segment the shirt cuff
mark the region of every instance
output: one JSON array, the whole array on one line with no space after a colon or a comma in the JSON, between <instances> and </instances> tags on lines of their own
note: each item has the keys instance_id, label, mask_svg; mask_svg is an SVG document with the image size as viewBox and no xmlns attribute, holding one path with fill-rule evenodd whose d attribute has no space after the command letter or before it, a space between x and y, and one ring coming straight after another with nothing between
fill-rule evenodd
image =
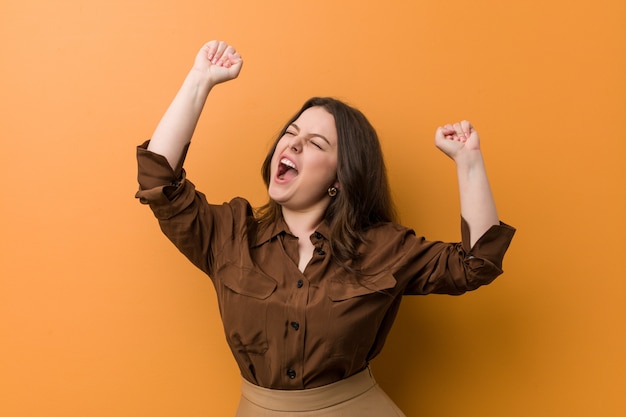
<instances>
[{"instance_id":1,"label":"shirt cuff","mask_svg":"<svg viewBox=\"0 0 626 417\"><path fill-rule=\"evenodd\" d=\"M181 194L186 182L186 174L182 166L189 144L185 148L181 161L176 169L172 169L165 157L150 151L147 148L149 141L147 141L137 147L138 174L139 190L135 196L144 204L150 204L154 209L158 206L168 205L177 195Z\"/></svg>"},{"instance_id":2,"label":"shirt cuff","mask_svg":"<svg viewBox=\"0 0 626 417\"><path fill-rule=\"evenodd\" d=\"M488 261L501 270L504 256L516 231L516 229L506 223L500 222L499 225L493 225L478 239L472 247L470 245L470 236L469 225L465 219L461 217L462 245L468 259L476 258Z\"/></svg>"}]
</instances>

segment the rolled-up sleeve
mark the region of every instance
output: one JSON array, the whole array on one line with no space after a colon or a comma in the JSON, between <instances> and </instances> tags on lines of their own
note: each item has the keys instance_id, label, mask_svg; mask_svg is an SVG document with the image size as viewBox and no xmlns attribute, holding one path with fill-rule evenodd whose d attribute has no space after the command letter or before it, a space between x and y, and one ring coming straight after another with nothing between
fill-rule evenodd
<instances>
[{"instance_id":1,"label":"rolled-up sleeve","mask_svg":"<svg viewBox=\"0 0 626 417\"><path fill-rule=\"evenodd\" d=\"M429 242L421 238L412 237L406 240L408 246L408 250L397 273L402 281L407 282L404 294L426 294L433 293L458 295L490 283L497 277L503 273L502 262L505 254L515 233L514 228L502 222L489 228L470 248L469 227L465 220L461 218L461 227L462 241L458 243Z\"/></svg>"},{"instance_id":2,"label":"rolled-up sleeve","mask_svg":"<svg viewBox=\"0 0 626 417\"><path fill-rule=\"evenodd\" d=\"M515 232L514 228L502 222L489 228L475 243L473 247L470 247L470 237L469 226L466 221L462 218L462 245L466 260L473 271L478 272L483 268L490 272L487 273L499 275L503 273L502 265L505 254L508 249Z\"/></svg>"},{"instance_id":3,"label":"rolled-up sleeve","mask_svg":"<svg viewBox=\"0 0 626 417\"><path fill-rule=\"evenodd\" d=\"M196 190L194 184L186 178L186 174L182 166L172 169L165 157L147 150L148 141L137 148L138 175L139 189L135 195L141 203L149 205L158 221L162 231L183 254L195 265L210 276L215 266L215 260L224 243L229 240L245 225L246 218L251 212L248 201L238 198L220 205L209 204L204 194Z\"/></svg>"},{"instance_id":4,"label":"rolled-up sleeve","mask_svg":"<svg viewBox=\"0 0 626 417\"><path fill-rule=\"evenodd\" d=\"M170 217L181 210L184 206L188 205L193 193L188 193L187 199L177 199L176 197L183 193L185 187L188 183L185 178L186 174L182 167L182 163L186 154L187 148L185 150L179 166L174 169L170 166L168 160L163 156L152 152L147 149L149 141L147 141L137 147L138 177L139 189L136 194L141 203L150 205L156 217L160 219Z\"/></svg>"}]
</instances>

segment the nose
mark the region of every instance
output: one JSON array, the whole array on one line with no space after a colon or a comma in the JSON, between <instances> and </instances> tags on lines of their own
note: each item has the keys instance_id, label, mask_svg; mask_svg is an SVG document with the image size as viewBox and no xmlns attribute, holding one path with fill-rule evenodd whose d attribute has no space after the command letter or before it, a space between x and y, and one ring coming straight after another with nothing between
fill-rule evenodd
<instances>
[{"instance_id":1,"label":"nose","mask_svg":"<svg viewBox=\"0 0 626 417\"><path fill-rule=\"evenodd\" d=\"M289 144L289 148L296 153L299 153L302 149L303 146L302 139L299 135L294 135L290 140Z\"/></svg>"}]
</instances>

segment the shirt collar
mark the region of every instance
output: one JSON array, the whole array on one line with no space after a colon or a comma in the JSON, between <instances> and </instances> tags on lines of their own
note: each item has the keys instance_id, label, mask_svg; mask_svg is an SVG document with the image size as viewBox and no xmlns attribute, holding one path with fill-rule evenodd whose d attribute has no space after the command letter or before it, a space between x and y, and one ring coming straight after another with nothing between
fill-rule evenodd
<instances>
[{"instance_id":1,"label":"shirt collar","mask_svg":"<svg viewBox=\"0 0 626 417\"><path fill-rule=\"evenodd\" d=\"M263 244L271 240L277 236L281 234L289 234L293 236L288 226L282 217L281 217L260 233L256 237L253 247L261 246ZM315 233L319 233L322 237L328 240L330 235L330 230L329 226L326 221L322 221L322 223L316 228Z\"/></svg>"},{"instance_id":2,"label":"shirt collar","mask_svg":"<svg viewBox=\"0 0 626 417\"><path fill-rule=\"evenodd\" d=\"M253 246L254 247L260 246L265 243L271 240L280 234L286 233L290 233L287 225L281 217L281 218L271 224L260 233L256 237Z\"/></svg>"}]
</instances>

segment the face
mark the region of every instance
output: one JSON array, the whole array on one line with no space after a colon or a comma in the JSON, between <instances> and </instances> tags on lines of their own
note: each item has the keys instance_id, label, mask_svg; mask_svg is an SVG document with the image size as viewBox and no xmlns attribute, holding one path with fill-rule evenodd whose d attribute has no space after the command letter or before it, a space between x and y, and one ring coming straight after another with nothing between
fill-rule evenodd
<instances>
[{"instance_id":1,"label":"face","mask_svg":"<svg viewBox=\"0 0 626 417\"><path fill-rule=\"evenodd\" d=\"M336 178L337 168L337 133L333 115L321 107L311 107L306 110L287 128L285 133L279 140L272 156L269 186L268 190L270 198L285 208L298 211L317 210L325 210L330 201L327 191L330 186L337 186Z\"/></svg>"}]
</instances>

